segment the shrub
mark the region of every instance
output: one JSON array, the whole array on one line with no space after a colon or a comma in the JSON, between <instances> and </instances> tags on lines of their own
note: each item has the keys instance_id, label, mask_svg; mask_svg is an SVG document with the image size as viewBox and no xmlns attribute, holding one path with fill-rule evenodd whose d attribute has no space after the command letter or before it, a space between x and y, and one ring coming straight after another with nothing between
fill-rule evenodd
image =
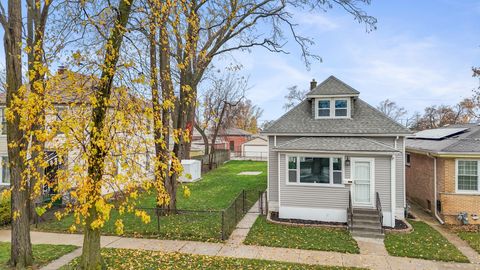
<instances>
[{"instance_id":1,"label":"shrub","mask_svg":"<svg viewBox=\"0 0 480 270\"><path fill-rule=\"evenodd\" d=\"M10 196L3 194L2 193L0 200L0 225L2 225L9 224L11 221L11 209Z\"/></svg>"}]
</instances>

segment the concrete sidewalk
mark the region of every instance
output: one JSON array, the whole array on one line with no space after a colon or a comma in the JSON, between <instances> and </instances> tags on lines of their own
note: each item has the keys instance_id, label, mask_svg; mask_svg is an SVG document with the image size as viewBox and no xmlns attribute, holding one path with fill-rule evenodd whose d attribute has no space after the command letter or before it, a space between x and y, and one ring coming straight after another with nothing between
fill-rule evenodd
<instances>
[{"instance_id":1,"label":"concrete sidewalk","mask_svg":"<svg viewBox=\"0 0 480 270\"><path fill-rule=\"evenodd\" d=\"M239 245L233 245L221 243L211 243L188 241L129 238L113 236L102 236L101 242L102 247L113 248L140 249L167 252L176 252L199 255L224 256L228 257L254 259L274 260L278 261L321 265L359 267L371 269L388 269L392 270L409 269L423 269L427 270L444 269L480 269L480 265L476 264L449 263L406 258L394 257L383 254L348 254L332 252L301 250L294 249ZM31 232L32 243L37 244L41 243L46 244L69 244L78 246L82 246L83 236L76 234L63 234L39 232ZM10 230L0 230L0 241L10 242Z\"/></svg>"}]
</instances>

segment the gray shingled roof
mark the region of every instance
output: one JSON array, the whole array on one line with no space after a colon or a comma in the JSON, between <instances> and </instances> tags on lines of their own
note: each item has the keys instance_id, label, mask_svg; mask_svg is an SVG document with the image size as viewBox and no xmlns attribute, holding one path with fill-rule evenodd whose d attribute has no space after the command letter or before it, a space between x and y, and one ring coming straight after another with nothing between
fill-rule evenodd
<instances>
[{"instance_id":1,"label":"gray shingled roof","mask_svg":"<svg viewBox=\"0 0 480 270\"><path fill-rule=\"evenodd\" d=\"M365 135L369 134L373 135L390 134L412 134L409 130L403 126L392 120L384 114L362 100L358 98L353 98L353 109L351 118L337 119L314 119L312 111L312 99L305 100L282 116L262 132L268 134L294 134L305 135L326 134ZM358 95L359 92L333 76L332 75L311 91L308 95L314 95L318 94L325 95L336 95L341 94Z\"/></svg>"},{"instance_id":2,"label":"gray shingled roof","mask_svg":"<svg viewBox=\"0 0 480 270\"><path fill-rule=\"evenodd\" d=\"M312 106L310 100L305 100L281 117L270 126L263 131L263 133L284 134L347 134L373 134L377 135L384 134L412 134L409 130L389 118L384 114L372 107L362 100L358 98L353 102L353 114L351 118L343 119L315 119L312 114Z\"/></svg>"},{"instance_id":3,"label":"gray shingled roof","mask_svg":"<svg viewBox=\"0 0 480 270\"><path fill-rule=\"evenodd\" d=\"M480 125L476 124L463 124L459 125L452 125L444 128L468 128L467 130L459 134L441 139L424 139L408 138L406 142L406 147L407 149L423 151L427 152L440 153L463 153L467 154L480 153Z\"/></svg>"},{"instance_id":4,"label":"gray shingled roof","mask_svg":"<svg viewBox=\"0 0 480 270\"><path fill-rule=\"evenodd\" d=\"M300 137L300 138L293 140L287 142L274 148L276 150L307 150L324 151L348 151L371 152L396 152L397 150L385 144L368 139L359 137Z\"/></svg>"},{"instance_id":5,"label":"gray shingled roof","mask_svg":"<svg viewBox=\"0 0 480 270\"><path fill-rule=\"evenodd\" d=\"M337 78L333 76L330 76L307 94L307 96L324 95L358 95L359 93L358 91L353 88Z\"/></svg>"}]
</instances>

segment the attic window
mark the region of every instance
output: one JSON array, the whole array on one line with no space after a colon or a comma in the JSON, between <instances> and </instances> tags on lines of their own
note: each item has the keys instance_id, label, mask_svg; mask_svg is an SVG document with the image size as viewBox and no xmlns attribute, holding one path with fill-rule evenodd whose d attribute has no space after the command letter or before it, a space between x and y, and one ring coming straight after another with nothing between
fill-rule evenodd
<instances>
[{"instance_id":1,"label":"attic window","mask_svg":"<svg viewBox=\"0 0 480 270\"><path fill-rule=\"evenodd\" d=\"M346 117L347 115L347 103L348 103L346 99L342 100L335 100L335 116L338 117L338 116L342 117Z\"/></svg>"},{"instance_id":2,"label":"attic window","mask_svg":"<svg viewBox=\"0 0 480 270\"><path fill-rule=\"evenodd\" d=\"M323 118L350 118L350 100L347 98L324 98L316 100L316 119Z\"/></svg>"},{"instance_id":3,"label":"attic window","mask_svg":"<svg viewBox=\"0 0 480 270\"><path fill-rule=\"evenodd\" d=\"M318 103L318 116L321 117L330 117L330 100L319 100Z\"/></svg>"}]
</instances>

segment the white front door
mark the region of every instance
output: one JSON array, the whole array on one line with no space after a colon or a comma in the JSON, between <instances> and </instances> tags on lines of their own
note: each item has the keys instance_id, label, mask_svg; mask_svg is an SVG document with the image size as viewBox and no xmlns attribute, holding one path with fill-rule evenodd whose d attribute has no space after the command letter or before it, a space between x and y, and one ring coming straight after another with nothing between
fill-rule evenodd
<instances>
[{"instance_id":1,"label":"white front door","mask_svg":"<svg viewBox=\"0 0 480 270\"><path fill-rule=\"evenodd\" d=\"M374 158L352 158L351 167L351 177L353 181L352 189L353 199L353 205L357 207L374 207Z\"/></svg>"}]
</instances>

